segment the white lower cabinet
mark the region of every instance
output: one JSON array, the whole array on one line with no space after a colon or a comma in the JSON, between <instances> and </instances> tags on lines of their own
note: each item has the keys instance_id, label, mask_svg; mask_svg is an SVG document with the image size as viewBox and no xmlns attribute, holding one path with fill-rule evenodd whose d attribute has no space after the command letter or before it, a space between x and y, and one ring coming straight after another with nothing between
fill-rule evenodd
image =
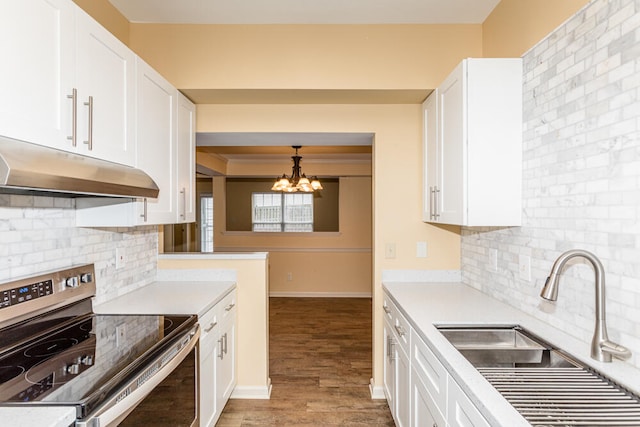
<instances>
[{"instance_id":1,"label":"white lower cabinet","mask_svg":"<svg viewBox=\"0 0 640 427\"><path fill-rule=\"evenodd\" d=\"M446 370L416 332L412 328L411 333L411 399L412 405L411 414L412 426L435 426L442 427L446 426L446 409L448 374ZM428 424L425 420L429 420Z\"/></svg>"},{"instance_id":2,"label":"white lower cabinet","mask_svg":"<svg viewBox=\"0 0 640 427\"><path fill-rule=\"evenodd\" d=\"M408 325L391 300L385 299L383 307L385 311L384 332L385 361L384 368L384 389L392 415L397 426L406 427L410 426L410 361L408 353L410 336Z\"/></svg>"},{"instance_id":3,"label":"white lower cabinet","mask_svg":"<svg viewBox=\"0 0 640 427\"><path fill-rule=\"evenodd\" d=\"M412 370L411 379L411 408L412 406L410 426L438 427L444 427L445 423L439 420L434 414L437 410L432 409L434 404L429 394L425 385L415 372L415 370Z\"/></svg>"},{"instance_id":4,"label":"white lower cabinet","mask_svg":"<svg viewBox=\"0 0 640 427\"><path fill-rule=\"evenodd\" d=\"M384 348L383 387L395 424L399 427L490 427L490 425L454 380L440 361L386 293L383 299L384 318L383 327Z\"/></svg>"},{"instance_id":5,"label":"white lower cabinet","mask_svg":"<svg viewBox=\"0 0 640 427\"><path fill-rule=\"evenodd\" d=\"M232 292L223 299L220 304L220 330L218 338L217 368L216 383L216 396L218 412L217 418L224 407L232 392L236 384L236 311L236 293Z\"/></svg>"},{"instance_id":6,"label":"white lower cabinet","mask_svg":"<svg viewBox=\"0 0 640 427\"><path fill-rule=\"evenodd\" d=\"M202 331L200 341L200 411L199 415L201 427L213 427L219 418L226 403L236 384L236 367L235 360L236 338L235 334L236 328L236 294L235 290L228 294L218 303L199 319Z\"/></svg>"},{"instance_id":7,"label":"white lower cabinet","mask_svg":"<svg viewBox=\"0 0 640 427\"><path fill-rule=\"evenodd\" d=\"M490 425L469 399L465 393L461 390L456 381L449 377L448 386L447 420L450 427L490 427Z\"/></svg>"},{"instance_id":8,"label":"white lower cabinet","mask_svg":"<svg viewBox=\"0 0 640 427\"><path fill-rule=\"evenodd\" d=\"M216 382L217 360L218 348L217 350L218 318L218 306L215 306L202 316L199 320L201 328L199 365L200 363L200 412L199 416L200 420L200 426L211 426L215 425L217 409L216 404L216 392L215 388Z\"/></svg>"}]
</instances>

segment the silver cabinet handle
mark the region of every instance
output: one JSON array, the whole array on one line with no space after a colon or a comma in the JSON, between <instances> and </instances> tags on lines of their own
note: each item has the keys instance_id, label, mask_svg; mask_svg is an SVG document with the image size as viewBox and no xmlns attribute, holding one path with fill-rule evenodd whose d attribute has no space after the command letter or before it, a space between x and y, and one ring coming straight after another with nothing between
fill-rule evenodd
<instances>
[{"instance_id":1,"label":"silver cabinet handle","mask_svg":"<svg viewBox=\"0 0 640 427\"><path fill-rule=\"evenodd\" d=\"M143 203L143 213L139 216L144 219L142 220L145 222L147 222L148 213L147 198L144 198Z\"/></svg>"},{"instance_id":2,"label":"silver cabinet handle","mask_svg":"<svg viewBox=\"0 0 640 427\"><path fill-rule=\"evenodd\" d=\"M221 338L217 340L217 341L219 345L219 352L218 357L221 359L225 358L224 357L223 348L222 341L223 343L223 339L221 336Z\"/></svg>"},{"instance_id":3,"label":"silver cabinet handle","mask_svg":"<svg viewBox=\"0 0 640 427\"><path fill-rule=\"evenodd\" d=\"M230 304L225 307L225 311L229 311L235 307L235 303L232 303Z\"/></svg>"},{"instance_id":4,"label":"silver cabinet handle","mask_svg":"<svg viewBox=\"0 0 640 427\"><path fill-rule=\"evenodd\" d=\"M226 332L223 336L224 340L224 344L223 348L224 354L227 354L228 350L228 336Z\"/></svg>"},{"instance_id":5,"label":"silver cabinet handle","mask_svg":"<svg viewBox=\"0 0 640 427\"><path fill-rule=\"evenodd\" d=\"M399 325L395 325L394 327L399 336L402 337L407 334L403 327Z\"/></svg>"},{"instance_id":6,"label":"silver cabinet handle","mask_svg":"<svg viewBox=\"0 0 640 427\"><path fill-rule=\"evenodd\" d=\"M83 104L88 106L88 140L83 142L88 145L88 148L91 152L93 145L93 107L94 105L93 100L93 96L89 96L88 101Z\"/></svg>"},{"instance_id":7,"label":"silver cabinet handle","mask_svg":"<svg viewBox=\"0 0 640 427\"><path fill-rule=\"evenodd\" d=\"M181 220L186 218L186 208L187 204L186 197L186 187L185 189L184 186L180 192L182 196L182 211L180 215Z\"/></svg>"},{"instance_id":8,"label":"silver cabinet handle","mask_svg":"<svg viewBox=\"0 0 640 427\"><path fill-rule=\"evenodd\" d=\"M384 305L383 308L384 312L388 314L392 313L391 312L391 310L388 306Z\"/></svg>"},{"instance_id":9,"label":"silver cabinet handle","mask_svg":"<svg viewBox=\"0 0 640 427\"><path fill-rule=\"evenodd\" d=\"M435 191L433 186L432 185L429 189L430 195L430 219L432 219L433 220L435 216L435 211L434 207L435 201Z\"/></svg>"},{"instance_id":10,"label":"silver cabinet handle","mask_svg":"<svg viewBox=\"0 0 640 427\"><path fill-rule=\"evenodd\" d=\"M435 188L434 186L434 219L438 219L440 215L439 212L439 205L438 201L439 197L438 198L438 193L440 193L440 189L436 186Z\"/></svg>"},{"instance_id":11,"label":"silver cabinet handle","mask_svg":"<svg viewBox=\"0 0 640 427\"><path fill-rule=\"evenodd\" d=\"M205 332L210 332L217 324L217 322L212 322L206 329L205 327Z\"/></svg>"},{"instance_id":12,"label":"silver cabinet handle","mask_svg":"<svg viewBox=\"0 0 640 427\"><path fill-rule=\"evenodd\" d=\"M67 95L67 98L72 100L72 124L71 135L66 138L72 142L72 147L77 147L77 89L73 87L71 95Z\"/></svg>"},{"instance_id":13,"label":"silver cabinet handle","mask_svg":"<svg viewBox=\"0 0 640 427\"><path fill-rule=\"evenodd\" d=\"M390 339L389 348L390 353L389 357L389 361L393 363L396 359L395 354L395 346L396 344L394 339L392 338Z\"/></svg>"},{"instance_id":14,"label":"silver cabinet handle","mask_svg":"<svg viewBox=\"0 0 640 427\"><path fill-rule=\"evenodd\" d=\"M392 350L391 352L392 344L392 338L391 336L387 336L387 348L386 355L389 360L391 358Z\"/></svg>"}]
</instances>

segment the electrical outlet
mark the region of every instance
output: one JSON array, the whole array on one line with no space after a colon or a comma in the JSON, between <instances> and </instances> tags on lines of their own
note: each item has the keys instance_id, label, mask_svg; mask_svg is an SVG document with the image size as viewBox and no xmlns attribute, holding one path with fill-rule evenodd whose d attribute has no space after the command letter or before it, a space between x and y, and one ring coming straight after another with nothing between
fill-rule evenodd
<instances>
[{"instance_id":1,"label":"electrical outlet","mask_svg":"<svg viewBox=\"0 0 640 427\"><path fill-rule=\"evenodd\" d=\"M292 274L293 273L289 272L287 274L287 281L292 281Z\"/></svg>"},{"instance_id":2,"label":"electrical outlet","mask_svg":"<svg viewBox=\"0 0 640 427\"><path fill-rule=\"evenodd\" d=\"M126 340L126 324L122 324L117 326L116 327L116 347L118 347L122 345Z\"/></svg>"},{"instance_id":3,"label":"electrical outlet","mask_svg":"<svg viewBox=\"0 0 640 427\"><path fill-rule=\"evenodd\" d=\"M489 250L489 270L495 272L497 272L497 260L498 256L497 249L491 248Z\"/></svg>"},{"instance_id":4,"label":"electrical outlet","mask_svg":"<svg viewBox=\"0 0 640 427\"><path fill-rule=\"evenodd\" d=\"M530 256L526 255L519 255L519 275L520 279L531 282L531 263Z\"/></svg>"},{"instance_id":5,"label":"electrical outlet","mask_svg":"<svg viewBox=\"0 0 640 427\"><path fill-rule=\"evenodd\" d=\"M385 246L385 258L390 259L395 259L396 257L396 247L395 243L387 243Z\"/></svg>"},{"instance_id":6,"label":"electrical outlet","mask_svg":"<svg viewBox=\"0 0 640 427\"><path fill-rule=\"evenodd\" d=\"M426 258L427 256L427 242L423 241L419 241L416 245L416 257L419 258Z\"/></svg>"},{"instance_id":7,"label":"electrical outlet","mask_svg":"<svg viewBox=\"0 0 640 427\"><path fill-rule=\"evenodd\" d=\"M120 269L124 267L126 264L126 252L124 248L116 248L115 255L115 263L116 269Z\"/></svg>"}]
</instances>

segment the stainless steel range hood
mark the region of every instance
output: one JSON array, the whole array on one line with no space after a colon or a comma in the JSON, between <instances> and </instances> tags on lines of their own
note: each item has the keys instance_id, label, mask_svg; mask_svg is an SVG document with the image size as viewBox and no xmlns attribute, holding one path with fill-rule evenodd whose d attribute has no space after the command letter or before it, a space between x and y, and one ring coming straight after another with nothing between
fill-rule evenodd
<instances>
[{"instance_id":1,"label":"stainless steel range hood","mask_svg":"<svg viewBox=\"0 0 640 427\"><path fill-rule=\"evenodd\" d=\"M5 193L32 194L71 197L94 196L123 197L146 197L157 198L160 189L146 173L138 169L46 147L6 138L0 136L0 192Z\"/></svg>"}]
</instances>

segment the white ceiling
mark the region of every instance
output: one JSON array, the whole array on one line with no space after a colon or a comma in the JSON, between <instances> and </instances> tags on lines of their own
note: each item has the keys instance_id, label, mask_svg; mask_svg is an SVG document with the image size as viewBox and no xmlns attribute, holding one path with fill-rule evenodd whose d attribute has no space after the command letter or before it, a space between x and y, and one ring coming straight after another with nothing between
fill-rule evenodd
<instances>
[{"instance_id":1,"label":"white ceiling","mask_svg":"<svg viewBox=\"0 0 640 427\"><path fill-rule=\"evenodd\" d=\"M131 22L161 23L224 24L449 24L453 23L468 24L482 23L501 0L268 0L108 0Z\"/></svg>"}]
</instances>

